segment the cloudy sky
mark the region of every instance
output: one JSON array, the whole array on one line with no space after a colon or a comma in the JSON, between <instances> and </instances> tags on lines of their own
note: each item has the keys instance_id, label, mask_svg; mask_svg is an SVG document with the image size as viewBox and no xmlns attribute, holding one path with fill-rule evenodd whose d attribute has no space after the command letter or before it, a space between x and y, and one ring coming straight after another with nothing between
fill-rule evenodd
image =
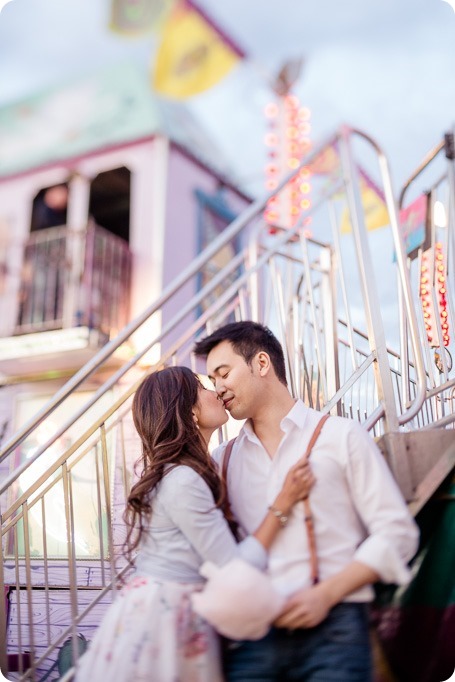
<instances>
[{"instance_id":1,"label":"cloudy sky","mask_svg":"<svg viewBox=\"0 0 455 682\"><path fill-rule=\"evenodd\" d=\"M304 68L294 90L302 102L312 110L312 139L316 143L328 137L343 123L359 128L373 137L387 154L396 193L425 155L455 123L455 11L443 0L255 0L198 0L199 4L248 55L217 87L188 101L187 105L225 156L241 186L252 194L263 194L266 154L264 144L265 124L264 107L273 97L269 82L287 59L304 58ZM135 41L109 31L110 0L11 0L0 13L0 106L112 66L133 62L147 69L152 63L159 43L155 33ZM380 297L391 310L395 308L396 291L390 230L378 230L370 234L381 285ZM427 189L425 175L415 186L416 194ZM388 326L395 335L397 321L392 316Z\"/></svg>"},{"instance_id":2,"label":"cloudy sky","mask_svg":"<svg viewBox=\"0 0 455 682\"><path fill-rule=\"evenodd\" d=\"M268 81L288 58L304 57L305 65L295 90L302 102L312 110L313 141L322 140L342 123L361 128L377 140L389 157L395 184L399 186L426 153L455 122L455 12L445 0L315 0L198 0L200 4L247 53L248 59L212 90L189 101L188 105L218 144L247 186L256 187L261 178L264 161L264 106L272 97ZM0 105L24 98L33 93L103 67L129 61L147 66L153 58L158 40L154 34L136 41L109 32L109 0L11 0L0 13Z\"/></svg>"}]
</instances>

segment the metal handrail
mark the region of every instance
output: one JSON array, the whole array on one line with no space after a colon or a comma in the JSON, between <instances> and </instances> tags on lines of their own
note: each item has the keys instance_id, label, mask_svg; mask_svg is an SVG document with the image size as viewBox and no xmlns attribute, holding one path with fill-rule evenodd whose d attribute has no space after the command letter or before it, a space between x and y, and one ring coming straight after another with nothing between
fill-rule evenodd
<instances>
[{"instance_id":1,"label":"metal handrail","mask_svg":"<svg viewBox=\"0 0 455 682\"><path fill-rule=\"evenodd\" d=\"M104 346L53 396L51 400L11 437L0 452L0 463L13 452L16 447L77 388L102 366L105 361L146 321L164 305L172 296L179 289L205 265L217 251L233 239L252 219L256 218L265 207L268 201L287 185L305 166L310 166L324 150L354 135L361 137L371 145L377 154L385 190L387 207L389 211L400 280L404 295L407 314L410 326L412 346L418 374L418 392L413 402L406 412L398 417L398 423L403 424L415 416L423 403L425 395L425 375L422 356L419 343L417 321L410 294L410 284L405 262L405 249L403 239L399 229L389 170L386 158L378 144L368 135L357 129L345 126L302 159L298 167L287 175L274 190L254 202L236 219L202 252L166 287L158 298L139 315L122 329L118 335Z\"/></svg>"},{"instance_id":2,"label":"metal handrail","mask_svg":"<svg viewBox=\"0 0 455 682\"><path fill-rule=\"evenodd\" d=\"M454 237L453 229L454 225L453 210L455 206L455 169L453 155L453 132L451 131L445 135L443 140L432 148L404 184L399 194L398 207L401 211L404 205L407 192L413 184L431 165L443 150L447 161L447 169L443 172L438 171L437 177L430 182L425 191L431 208L433 199L443 182L447 183L448 214L451 222L447 225L447 241L444 245L447 249L447 304L450 317L455 321L455 311L453 303L453 289L449 284L449 268L453 269L451 275L453 281L453 272L455 252L453 249L455 242L451 245L450 238ZM422 326L423 344L427 365L425 386L434 386L436 382L430 371L430 346L427 340L427 333ZM448 379L449 371L444 352L441 358L446 387L451 384ZM431 238L429 246L434 247L437 229L434 222L434 215L431 214ZM419 250L415 268L418 276L422 263L422 255L425 247L421 246ZM438 339L442 346L442 332L439 319L437 316L435 322ZM407 263L408 272L411 274L412 258L408 258ZM405 335L407 321L406 319L402 321L402 334ZM432 390L426 390L426 400L434 394ZM436 306L434 289L432 292L433 302ZM440 390L441 386L436 387L436 392ZM417 287L421 286L418 280ZM449 251L452 245L452 252Z\"/></svg>"},{"instance_id":3,"label":"metal handrail","mask_svg":"<svg viewBox=\"0 0 455 682\"><path fill-rule=\"evenodd\" d=\"M103 472L96 472L98 515L101 519L101 505L106 511L111 509L111 498L104 500L102 493L106 493L111 484L108 468L105 464L106 456L106 435L112 428L111 418L117 415L120 422L127 413L127 401L140 380L136 374L114 404L101 416L97 416L82 435L76 434L77 440L64 452L58 452L50 466L46 464L46 474L37 474L3 514L5 521L1 534L11 533L15 539L22 518L28 523L31 508L45 507L44 500L53 488L63 485L68 536L67 540L68 558L64 560L64 571L68 566L72 625L74 629L73 636L77 635L75 625L82 616L78 617L76 561L74 538L72 495L74 491L72 473L85 456L99 455L98 448L102 454ZM204 329L206 323L221 311L223 315L239 303L243 292L247 291L251 271L250 267L243 267L241 273L201 315L185 328L182 335L168 346L159 361L163 362L168 358L177 359L177 354L184 351L185 345ZM261 253L256 267L268 271L271 259L281 260L283 244L293 236L293 232L284 232ZM113 554L112 536L104 540L100 529L99 536L99 555L96 559L102 575L101 585L105 586L104 563L108 573ZM9 575L21 564L25 571L25 581L30 586L33 575L33 558L27 550L22 558L15 547L11 565L6 567ZM33 670L25 671L22 679L27 679L30 672L35 678L37 668L56 647L61 640L57 638L46 650L33 659ZM186 304L196 308L201 297L217 284L218 280L214 279ZM31 613L33 601L30 588L27 592L23 606ZM176 320L170 320L160 333L165 336ZM48 570L48 557L46 553L42 561L44 576ZM27 524L23 541L27 549L30 531ZM299 272L304 265L296 259L292 259ZM28 646L34 652L33 636L31 632ZM13 482L11 478L4 484L11 488ZM108 574L109 585L114 585L111 574ZM154 371L158 366L148 366L147 371ZM16 469L12 475L15 480L20 472ZM107 527L111 528L111 521L107 520ZM49 473L54 480L47 481ZM109 551L104 551L104 541ZM16 585L22 584L17 577ZM230 265L236 265L234 258ZM246 248L240 257L247 253Z\"/></svg>"},{"instance_id":4,"label":"metal handrail","mask_svg":"<svg viewBox=\"0 0 455 682\"><path fill-rule=\"evenodd\" d=\"M331 146L335 143L337 136L332 136L324 143L318 147L301 161L300 165L282 180L274 191L255 201L194 259L191 264L166 287L158 298L131 322L125 326L121 332L98 351L53 397L36 415L17 431L5 444L0 453L0 463L33 431L39 423L53 412L69 395L93 374L138 328L164 305L172 296L181 287L205 265L222 247L228 243L254 218L265 208L269 199L286 186L300 171L304 167L311 164L324 149Z\"/></svg>"},{"instance_id":5,"label":"metal handrail","mask_svg":"<svg viewBox=\"0 0 455 682\"><path fill-rule=\"evenodd\" d=\"M398 204L399 208L402 208L404 201L405 196L408 190L411 185L421 174L425 169L438 155L445 147L445 143L446 142L442 141L432 149L427 154L419 165L406 181L401 189L400 194L398 200Z\"/></svg>"},{"instance_id":6,"label":"metal handrail","mask_svg":"<svg viewBox=\"0 0 455 682\"><path fill-rule=\"evenodd\" d=\"M412 299L410 279L406 263L406 250L403 236L400 229L388 163L385 154L377 143L368 135L357 129L351 129L351 133L357 135L369 143L375 150L377 154L381 175L383 181L386 203L389 215L397 261L399 279L404 299L406 314L409 325L411 342L418 379L416 396L411 404L405 412L398 416L398 422L401 426L414 418L424 403L426 390L426 376L424 362L419 337L419 332L416 313Z\"/></svg>"},{"instance_id":7,"label":"metal handrail","mask_svg":"<svg viewBox=\"0 0 455 682\"><path fill-rule=\"evenodd\" d=\"M189 311L195 308L218 284L225 271L220 271L204 288L195 295L163 329L161 333L154 338L142 350L137 353L104 383L84 405L77 411L51 436L49 440L36 450L33 455L16 468L0 485L0 494L6 491L30 465L34 463L52 444L55 440L62 435L108 390L142 357L183 319ZM254 268L250 268L249 272L242 275L224 293L218 303L228 298L239 284L262 266L274 252L270 249L262 253ZM119 405L130 396L131 390L103 415L102 419L95 423L87 433L93 433L101 422L113 414ZM285 243L293 234L298 232L300 226L296 225L295 227L284 233L277 240L275 248ZM235 269L244 255L240 253L228 265L229 270ZM158 364L162 364L172 353L175 349L171 348Z\"/></svg>"},{"instance_id":8,"label":"metal handrail","mask_svg":"<svg viewBox=\"0 0 455 682\"><path fill-rule=\"evenodd\" d=\"M9 500L9 508L3 511L3 535L10 533L14 548L10 566L4 564L7 576L16 571L15 583L19 593L24 578L19 577L19 568L24 571L27 588L23 605L18 601L18 631L21 638L20 608L27 609L30 626L33 629L32 586L44 579L47 590L49 554L44 542L47 521L43 517L42 574L32 574L32 569L37 568L30 550L31 542L29 520L37 509L44 513L46 500L61 486L65 505L67 555L62 569L68 568L72 625L64 633L73 633L73 644L76 642L76 625L83 620L92 604L78 614L78 589L73 496L76 490L73 474L83 459L95 458L95 504L98 524L97 553L92 558L97 562L98 580L95 585L103 587L103 594L115 586L113 525L115 522L112 489L123 475L121 490L126 491L127 480L126 447L122 432L133 428L129 411L129 400L142 378L134 370L153 372L165 363L193 362L190 348L195 338L234 316L244 319L255 309L261 322L276 321L280 340L285 341L291 390L326 412L336 407L338 414L356 416L375 435L388 428L397 428L399 412L403 408L397 376L403 371L403 357L387 348L379 307L372 311L377 301L358 185L358 175L349 143L352 135L358 135L373 145L381 161L381 149L363 132L344 128L329 142L341 146L344 178L336 177L323 201L313 201L312 216L316 218L316 209L326 208L334 187L346 187L357 255L357 267L364 295L364 307L368 318L368 336L353 326L348 316L346 322L340 319L335 301L336 282L334 274L344 276L336 267L335 259L326 258L332 247L320 240L300 238L307 218L304 215L294 228L278 230L271 243L259 243L264 224L257 219L268 200L268 196L254 203L163 292L162 295L76 374L24 428L21 436L9 442L1 457L4 458L145 322L177 293L220 249L248 226L247 235L257 240L253 248L251 241L200 290L166 318L158 332L152 332L134 353L136 353L107 379L78 411L56 430L51 439L33 452L31 457L14 469L0 486L0 493L19 487L17 498ZM123 377L111 405L84 422L61 452L60 443L51 456L51 462L44 462L46 471L31 474L21 490L18 477ZM403 246L397 225L388 164L380 163L391 221L395 221L396 234L393 235L397 254ZM54 652L62 637L55 639L34 661L30 671L21 671L22 679L36 678L37 667ZM137 363L156 343L164 350L156 363L148 358L146 367ZM415 398L411 408L400 416L409 418L421 398L421 378L416 368ZM441 401L435 390L424 393L433 419L433 405ZM454 415L444 416L444 410L434 410L440 418L434 424L439 427L453 422ZM259 277L264 285L264 304L255 308ZM323 145L302 161L301 166L309 165L325 148ZM443 400L453 400L442 392L453 387L453 381L438 388ZM119 450L123 454L123 471L116 477ZM346 327L348 340L338 337L339 327ZM329 359L336 357L336 369L330 374ZM300 170L297 169L281 182L280 189ZM24 526L21 549L17 547L21 524ZM4 605L0 606L1 628L5 626ZM102 514L106 514L107 535L103 535ZM35 651L33 631L29 634L30 650ZM405 285L409 274L405 268L400 282ZM5 584L0 565L0 588ZM419 416L422 422L427 423L423 409ZM398 260L398 267L403 269L404 259ZM351 351L352 366L349 361L348 349ZM337 382L326 381L336 376Z\"/></svg>"}]
</instances>

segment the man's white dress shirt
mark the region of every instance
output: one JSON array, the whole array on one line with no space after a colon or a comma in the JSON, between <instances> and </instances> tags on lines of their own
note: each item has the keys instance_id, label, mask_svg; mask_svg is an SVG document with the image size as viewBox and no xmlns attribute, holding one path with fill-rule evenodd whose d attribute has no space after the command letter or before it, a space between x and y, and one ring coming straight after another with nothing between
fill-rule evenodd
<instances>
[{"instance_id":1,"label":"man's white dress shirt","mask_svg":"<svg viewBox=\"0 0 455 682\"><path fill-rule=\"evenodd\" d=\"M321 581L338 572L353 560L357 560L373 568L385 583L405 584L411 578L407 564L417 550L418 530L382 455L370 435L356 421L331 416L324 426L309 458L316 482L310 494L310 503L314 521L319 569ZM289 468L303 455L313 432L322 415L298 400L281 423L283 438L274 457L270 457L255 434L248 420L242 428L233 447L228 470L227 484L232 510L246 535L253 533L260 524L282 485ZM277 589L287 595L310 584L310 566L303 503L298 503L293 509L286 527L281 530L269 553L269 572ZM373 587L366 586L348 596L346 601L370 601L373 597ZM220 464L226 443L214 450L213 456Z\"/></svg>"}]
</instances>

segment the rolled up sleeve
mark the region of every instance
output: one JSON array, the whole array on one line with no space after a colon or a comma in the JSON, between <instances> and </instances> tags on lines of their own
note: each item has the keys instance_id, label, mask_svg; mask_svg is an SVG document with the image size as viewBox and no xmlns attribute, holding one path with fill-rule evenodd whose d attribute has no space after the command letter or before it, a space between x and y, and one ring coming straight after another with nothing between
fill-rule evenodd
<instances>
[{"instance_id":1,"label":"rolled up sleeve","mask_svg":"<svg viewBox=\"0 0 455 682\"><path fill-rule=\"evenodd\" d=\"M347 475L350 483L354 504L369 536L358 547L354 555L355 560L364 563L377 572L383 582L401 585L408 583L411 575L408 564L416 552L418 545L419 533L417 525L409 512L402 495L381 453L371 437L361 426L356 424L350 430L348 437L348 450Z\"/></svg>"}]
</instances>

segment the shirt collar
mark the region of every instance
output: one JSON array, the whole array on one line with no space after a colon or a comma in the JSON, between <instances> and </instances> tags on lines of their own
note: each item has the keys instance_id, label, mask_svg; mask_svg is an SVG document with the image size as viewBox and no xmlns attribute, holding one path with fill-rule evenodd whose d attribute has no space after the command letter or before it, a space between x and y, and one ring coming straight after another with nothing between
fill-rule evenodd
<instances>
[{"instance_id":1,"label":"shirt collar","mask_svg":"<svg viewBox=\"0 0 455 682\"><path fill-rule=\"evenodd\" d=\"M281 429L286 433L290 431L294 426L303 429L305 425L309 411L309 408L305 405L301 399L297 399L288 414L281 420L280 425ZM248 440L259 442L253 428L251 419L247 419L243 426L241 432Z\"/></svg>"},{"instance_id":2,"label":"shirt collar","mask_svg":"<svg viewBox=\"0 0 455 682\"><path fill-rule=\"evenodd\" d=\"M282 420L280 425L283 431L287 432L293 427L291 426L296 426L301 429L303 429L308 415L309 410L307 406L305 405L301 399L297 399L291 409L288 413Z\"/></svg>"},{"instance_id":3,"label":"shirt collar","mask_svg":"<svg viewBox=\"0 0 455 682\"><path fill-rule=\"evenodd\" d=\"M247 438L247 440L258 442L259 442L257 437L253 429L252 423L252 419L247 419L244 424L239 435L242 435Z\"/></svg>"}]
</instances>

